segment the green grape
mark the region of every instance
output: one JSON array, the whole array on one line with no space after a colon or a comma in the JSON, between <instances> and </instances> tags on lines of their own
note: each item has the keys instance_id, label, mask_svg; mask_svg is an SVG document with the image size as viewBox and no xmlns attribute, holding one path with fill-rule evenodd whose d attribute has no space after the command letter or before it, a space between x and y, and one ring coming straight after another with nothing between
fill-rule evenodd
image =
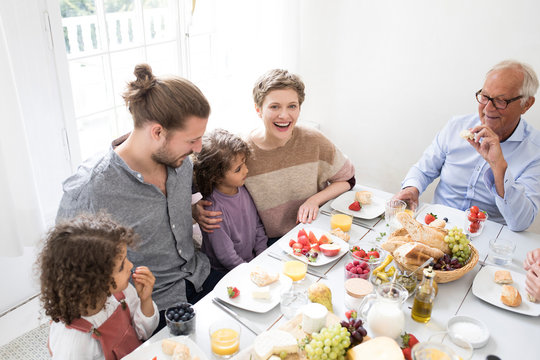
<instances>
[{"instance_id":1,"label":"green grape","mask_svg":"<svg viewBox=\"0 0 540 360\"><path fill-rule=\"evenodd\" d=\"M327 360L328 358L328 354L327 353L323 353L321 356L321 359L323 360Z\"/></svg>"},{"instance_id":2,"label":"green grape","mask_svg":"<svg viewBox=\"0 0 540 360\"><path fill-rule=\"evenodd\" d=\"M337 358L338 356L336 352L334 351L333 351L329 354L329 358L332 360L338 359Z\"/></svg>"}]
</instances>

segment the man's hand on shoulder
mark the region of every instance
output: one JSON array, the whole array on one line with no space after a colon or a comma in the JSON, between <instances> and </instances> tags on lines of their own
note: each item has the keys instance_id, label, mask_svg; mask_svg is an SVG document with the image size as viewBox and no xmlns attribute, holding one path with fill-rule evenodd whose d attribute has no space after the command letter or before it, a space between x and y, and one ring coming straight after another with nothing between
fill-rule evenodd
<instances>
[{"instance_id":1,"label":"man's hand on shoulder","mask_svg":"<svg viewBox=\"0 0 540 360\"><path fill-rule=\"evenodd\" d=\"M402 200L406 202L407 204L407 208L411 209L411 210L415 211L418 205L419 195L419 191L416 187L410 186L403 189L393 197L395 199Z\"/></svg>"},{"instance_id":2,"label":"man's hand on shoulder","mask_svg":"<svg viewBox=\"0 0 540 360\"><path fill-rule=\"evenodd\" d=\"M204 206L209 206L213 204L209 201L205 200L200 200L192 206L192 215L195 220L199 225L203 231L210 233L215 229L220 228L219 222L223 221L221 217L222 212L218 211L210 211L205 209Z\"/></svg>"}]
</instances>

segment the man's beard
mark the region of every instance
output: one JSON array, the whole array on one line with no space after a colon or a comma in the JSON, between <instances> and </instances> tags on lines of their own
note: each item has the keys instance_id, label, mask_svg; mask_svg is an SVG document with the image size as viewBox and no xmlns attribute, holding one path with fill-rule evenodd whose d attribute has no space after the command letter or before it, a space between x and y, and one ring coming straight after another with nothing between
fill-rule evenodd
<instances>
[{"instance_id":1,"label":"man's beard","mask_svg":"<svg viewBox=\"0 0 540 360\"><path fill-rule=\"evenodd\" d=\"M154 152L151 156L152 160L159 164L174 168L177 168L181 166L185 158L193 153L193 151L179 156L174 157L169 154L165 147L161 147L155 154Z\"/></svg>"}]
</instances>

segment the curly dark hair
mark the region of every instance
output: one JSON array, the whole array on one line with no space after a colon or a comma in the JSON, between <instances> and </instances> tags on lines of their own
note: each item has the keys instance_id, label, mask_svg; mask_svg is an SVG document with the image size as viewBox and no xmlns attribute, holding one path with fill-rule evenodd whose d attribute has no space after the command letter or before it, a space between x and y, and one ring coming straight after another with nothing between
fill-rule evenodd
<instances>
[{"instance_id":1,"label":"curly dark hair","mask_svg":"<svg viewBox=\"0 0 540 360\"><path fill-rule=\"evenodd\" d=\"M40 298L46 313L55 322L61 321L69 325L73 319L79 318L86 313L87 309L95 308L100 300L111 295L110 286L116 287L113 277L114 266L117 258L121 255L124 244L128 246L133 244L137 238L133 230L122 226L103 213L94 215L82 214L72 219L59 223L49 231L44 241L44 245L36 264L40 272L41 294Z\"/></svg>"},{"instance_id":2,"label":"curly dark hair","mask_svg":"<svg viewBox=\"0 0 540 360\"><path fill-rule=\"evenodd\" d=\"M250 156L251 150L248 144L238 136L231 133L223 129L216 129L203 137L202 144L202 148L199 154L197 154L194 160L194 180L203 197L209 196L220 180L224 178L225 174L230 168L235 157L239 155L244 155L246 159Z\"/></svg>"}]
</instances>

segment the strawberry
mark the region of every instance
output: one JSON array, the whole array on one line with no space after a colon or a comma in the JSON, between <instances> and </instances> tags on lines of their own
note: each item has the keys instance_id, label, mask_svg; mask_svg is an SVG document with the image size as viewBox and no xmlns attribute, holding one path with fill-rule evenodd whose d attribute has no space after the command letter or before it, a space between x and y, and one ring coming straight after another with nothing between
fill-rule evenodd
<instances>
[{"instance_id":1,"label":"strawberry","mask_svg":"<svg viewBox=\"0 0 540 360\"><path fill-rule=\"evenodd\" d=\"M402 349L403 354L405 359L408 360L412 360L411 349L412 348L406 348Z\"/></svg>"},{"instance_id":2,"label":"strawberry","mask_svg":"<svg viewBox=\"0 0 540 360\"><path fill-rule=\"evenodd\" d=\"M366 253L367 257L371 259L372 258L379 258L380 256L380 255L376 249L372 248L369 252Z\"/></svg>"},{"instance_id":3,"label":"strawberry","mask_svg":"<svg viewBox=\"0 0 540 360\"><path fill-rule=\"evenodd\" d=\"M486 213L483 211L479 212L477 215L477 219L482 220L486 219Z\"/></svg>"},{"instance_id":4,"label":"strawberry","mask_svg":"<svg viewBox=\"0 0 540 360\"><path fill-rule=\"evenodd\" d=\"M291 239L289 242L289 247L291 247L292 248L295 243L296 243L294 239Z\"/></svg>"},{"instance_id":5,"label":"strawberry","mask_svg":"<svg viewBox=\"0 0 540 360\"><path fill-rule=\"evenodd\" d=\"M350 320L351 318L356 319L357 317L357 312L354 310L350 310L345 313L346 318Z\"/></svg>"},{"instance_id":6,"label":"strawberry","mask_svg":"<svg viewBox=\"0 0 540 360\"><path fill-rule=\"evenodd\" d=\"M405 332L404 335L401 336L403 342L403 346L411 348L419 342L418 340L413 334Z\"/></svg>"},{"instance_id":7,"label":"strawberry","mask_svg":"<svg viewBox=\"0 0 540 360\"><path fill-rule=\"evenodd\" d=\"M302 244L298 243L294 243L292 247L293 253L295 255L301 255L302 250L303 248Z\"/></svg>"},{"instance_id":8,"label":"strawberry","mask_svg":"<svg viewBox=\"0 0 540 360\"><path fill-rule=\"evenodd\" d=\"M229 286L227 287L227 291L229 298L235 298L239 296L240 292L240 290L238 288Z\"/></svg>"},{"instance_id":9,"label":"strawberry","mask_svg":"<svg viewBox=\"0 0 540 360\"><path fill-rule=\"evenodd\" d=\"M474 214L478 214L479 212L479 208L476 206L471 206L470 208L470 212Z\"/></svg>"},{"instance_id":10,"label":"strawberry","mask_svg":"<svg viewBox=\"0 0 540 360\"><path fill-rule=\"evenodd\" d=\"M348 208L353 211L359 211L361 210L361 206L359 202L358 201L354 201L354 202L350 204Z\"/></svg>"},{"instance_id":11,"label":"strawberry","mask_svg":"<svg viewBox=\"0 0 540 360\"><path fill-rule=\"evenodd\" d=\"M437 217L436 215L432 213L428 213L428 215L427 213L424 220L427 225L428 225L436 219L437 219Z\"/></svg>"}]
</instances>

